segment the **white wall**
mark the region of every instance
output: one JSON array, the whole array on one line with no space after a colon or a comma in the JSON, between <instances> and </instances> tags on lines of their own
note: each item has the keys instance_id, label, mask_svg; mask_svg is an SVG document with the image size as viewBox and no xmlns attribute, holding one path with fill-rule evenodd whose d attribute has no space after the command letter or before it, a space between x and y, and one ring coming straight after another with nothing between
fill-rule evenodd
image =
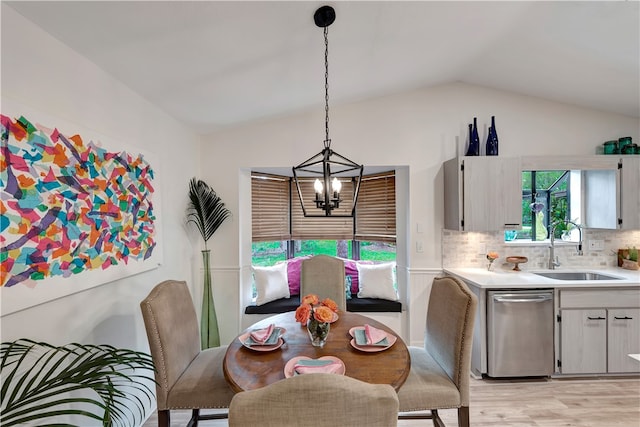
<instances>
[{"instance_id":1,"label":"white wall","mask_svg":"<svg viewBox=\"0 0 640 427\"><path fill-rule=\"evenodd\" d=\"M194 297L198 301L202 292L195 276L201 263L198 236L185 232L185 211L187 203L188 180L199 172L199 138L81 56L39 29L3 3L2 8L2 97L110 137L115 140L123 138L127 144L153 153L160 161L155 167L160 182L161 208L164 243L163 265L156 269L94 288L12 314L0 317L2 340L7 341L23 337L59 344L71 342L92 343L108 343L115 346L149 351L139 307L139 303L156 283L169 278L187 280L193 288Z\"/></svg>"},{"instance_id":2,"label":"white wall","mask_svg":"<svg viewBox=\"0 0 640 427\"><path fill-rule=\"evenodd\" d=\"M597 146L607 140L628 135L638 140L640 126L637 118L606 113L461 83L456 83L340 106L331 106L330 127L333 149L353 160L371 166L408 165L409 171L408 237L408 241L409 299L426 294L431 278L441 267L441 230L443 226L443 180L441 164L459 153L463 154L468 130L467 124L478 116L481 140L486 140L486 129L491 116L495 114L501 156L595 154ZM236 216L233 226L221 231L213 247L218 265L241 269L237 276L249 281L250 247L250 218L250 206L246 171L252 168L269 167L291 167L321 150L324 133L324 111L320 108L314 111L243 126L209 135L203 145L203 178L213 185ZM411 318L410 342L422 340L423 312ZM230 282L219 285L229 289L238 289L238 282ZM423 242L424 253L415 252L417 239ZM418 221L422 225L423 233L416 233Z\"/></svg>"}]
</instances>

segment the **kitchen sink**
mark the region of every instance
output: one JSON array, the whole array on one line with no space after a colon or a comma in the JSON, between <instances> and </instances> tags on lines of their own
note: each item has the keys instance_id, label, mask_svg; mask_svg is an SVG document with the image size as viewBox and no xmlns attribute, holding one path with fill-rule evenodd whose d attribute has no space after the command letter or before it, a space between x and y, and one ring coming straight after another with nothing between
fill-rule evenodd
<instances>
[{"instance_id":1,"label":"kitchen sink","mask_svg":"<svg viewBox=\"0 0 640 427\"><path fill-rule=\"evenodd\" d=\"M592 272L534 272L534 274L548 278L553 279L559 280L576 281L585 281L608 280L619 280L621 278Z\"/></svg>"}]
</instances>

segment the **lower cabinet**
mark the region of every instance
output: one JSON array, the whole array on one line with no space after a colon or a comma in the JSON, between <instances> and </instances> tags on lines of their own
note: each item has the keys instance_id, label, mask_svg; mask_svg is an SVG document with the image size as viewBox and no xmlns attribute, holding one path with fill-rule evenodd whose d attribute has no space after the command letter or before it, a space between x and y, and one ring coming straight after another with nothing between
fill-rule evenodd
<instances>
[{"instance_id":1,"label":"lower cabinet","mask_svg":"<svg viewBox=\"0 0 640 427\"><path fill-rule=\"evenodd\" d=\"M630 290L604 291L598 290L560 290L560 310L559 323L560 338L559 369L562 374L640 373L640 363L628 355L640 353L640 290Z\"/></svg>"},{"instance_id":2,"label":"lower cabinet","mask_svg":"<svg viewBox=\"0 0 640 427\"><path fill-rule=\"evenodd\" d=\"M635 372L640 371L640 362L629 357L628 354L633 353L635 354L640 353L640 309L609 309L607 319L608 355L607 372L612 373L618 373Z\"/></svg>"},{"instance_id":3,"label":"lower cabinet","mask_svg":"<svg viewBox=\"0 0 640 427\"><path fill-rule=\"evenodd\" d=\"M561 373L602 373L607 371L607 325L606 310L563 310L561 321Z\"/></svg>"}]
</instances>

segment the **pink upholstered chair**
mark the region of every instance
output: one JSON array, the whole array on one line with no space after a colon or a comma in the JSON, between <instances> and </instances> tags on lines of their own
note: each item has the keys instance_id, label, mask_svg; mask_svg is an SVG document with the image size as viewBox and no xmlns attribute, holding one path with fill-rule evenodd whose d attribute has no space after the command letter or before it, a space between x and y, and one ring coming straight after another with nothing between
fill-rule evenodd
<instances>
[{"instance_id":1,"label":"pink upholstered chair","mask_svg":"<svg viewBox=\"0 0 640 427\"><path fill-rule=\"evenodd\" d=\"M184 281L167 280L157 285L140 304L153 360L156 370L156 392L159 427L168 427L170 423L170 410L183 409L192 409L192 417L188 426L197 426L198 420L221 418L227 418L227 412L220 414L200 415L200 409L228 408L234 394L225 380L222 368L226 347L221 347L201 350L200 338L197 317L188 287Z\"/></svg>"},{"instance_id":2,"label":"pink upholstered chair","mask_svg":"<svg viewBox=\"0 0 640 427\"><path fill-rule=\"evenodd\" d=\"M409 347L411 359L411 371L406 381L398 392L400 412L429 411L425 414L400 414L400 419L431 418L435 426L444 426L438 414L437 409L458 408L458 426L469 427L469 391L471 356L474 322L478 302L476 297L462 281L449 277L434 279L431 290L428 306L424 348Z\"/></svg>"}]
</instances>

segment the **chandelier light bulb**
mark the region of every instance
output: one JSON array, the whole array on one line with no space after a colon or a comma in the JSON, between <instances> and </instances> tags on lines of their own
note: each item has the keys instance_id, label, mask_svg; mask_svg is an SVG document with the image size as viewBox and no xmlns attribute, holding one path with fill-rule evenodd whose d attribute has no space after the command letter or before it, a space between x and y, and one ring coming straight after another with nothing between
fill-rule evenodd
<instances>
[{"instance_id":1,"label":"chandelier light bulb","mask_svg":"<svg viewBox=\"0 0 640 427\"><path fill-rule=\"evenodd\" d=\"M340 193L342 185L341 181L339 181L335 176L332 182L332 188L334 193Z\"/></svg>"},{"instance_id":2,"label":"chandelier light bulb","mask_svg":"<svg viewBox=\"0 0 640 427\"><path fill-rule=\"evenodd\" d=\"M314 189L317 194L321 194L323 191L323 186L322 182L318 179L315 179L314 185Z\"/></svg>"}]
</instances>

